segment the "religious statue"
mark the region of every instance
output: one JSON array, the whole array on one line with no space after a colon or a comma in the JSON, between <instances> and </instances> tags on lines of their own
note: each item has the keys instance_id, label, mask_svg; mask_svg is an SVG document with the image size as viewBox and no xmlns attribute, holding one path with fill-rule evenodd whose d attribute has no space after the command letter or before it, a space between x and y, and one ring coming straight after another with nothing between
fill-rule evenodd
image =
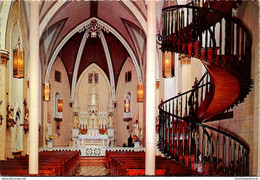
<instances>
[{"instance_id":1,"label":"religious statue","mask_svg":"<svg viewBox=\"0 0 260 180\"><path fill-rule=\"evenodd\" d=\"M49 141L53 139L53 131L52 127L50 123L50 119L46 125L46 140Z\"/></svg>"},{"instance_id":2,"label":"religious statue","mask_svg":"<svg viewBox=\"0 0 260 180\"><path fill-rule=\"evenodd\" d=\"M136 139L134 140L138 140L140 135L140 129L138 120L136 120L133 125L134 127L134 135Z\"/></svg>"},{"instance_id":3,"label":"religious statue","mask_svg":"<svg viewBox=\"0 0 260 180\"><path fill-rule=\"evenodd\" d=\"M108 127L109 129L113 129L113 124L114 120L113 113L110 112L108 116Z\"/></svg>"},{"instance_id":4,"label":"religious statue","mask_svg":"<svg viewBox=\"0 0 260 180\"><path fill-rule=\"evenodd\" d=\"M77 112L74 112L73 115L73 127L74 129L78 129L79 127L79 117Z\"/></svg>"},{"instance_id":5,"label":"religious statue","mask_svg":"<svg viewBox=\"0 0 260 180\"><path fill-rule=\"evenodd\" d=\"M14 118L14 109L11 107L10 106L8 103L6 108L7 112L6 117L7 123L7 127L12 127L10 126L14 127L15 122L13 116Z\"/></svg>"},{"instance_id":6,"label":"religious statue","mask_svg":"<svg viewBox=\"0 0 260 180\"><path fill-rule=\"evenodd\" d=\"M22 146L21 132L22 130L20 126L21 126L21 111L19 107L16 112L15 119L15 123L13 127L12 126L13 136L13 144L14 142L13 147L15 148L15 152L17 152L22 151L23 147Z\"/></svg>"},{"instance_id":7,"label":"religious statue","mask_svg":"<svg viewBox=\"0 0 260 180\"><path fill-rule=\"evenodd\" d=\"M29 129L29 109L27 108L25 108L25 110L24 123L22 125L25 132L26 133Z\"/></svg>"}]
</instances>

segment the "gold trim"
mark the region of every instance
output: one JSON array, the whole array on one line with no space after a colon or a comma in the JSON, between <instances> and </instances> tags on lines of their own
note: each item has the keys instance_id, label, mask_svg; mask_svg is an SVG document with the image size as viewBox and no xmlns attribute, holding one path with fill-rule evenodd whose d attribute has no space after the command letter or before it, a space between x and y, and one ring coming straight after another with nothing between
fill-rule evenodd
<instances>
[{"instance_id":1,"label":"gold trim","mask_svg":"<svg viewBox=\"0 0 260 180\"><path fill-rule=\"evenodd\" d=\"M181 65L187 65L191 64L191 57L190 57L187 55L181 54L179 57L179 58Z\"/></svg>"},{"instance_id":2,"label":"gold trim","mask_svg":"<svg viewBox=\"0 0 260 180\"><path fill-rule=\"evenodd\" d=\"M8 59L9 61L9 52L5 50L0 50L0 65L5 65L6 67L7 64Z\"/></svg>"}]
</instances>

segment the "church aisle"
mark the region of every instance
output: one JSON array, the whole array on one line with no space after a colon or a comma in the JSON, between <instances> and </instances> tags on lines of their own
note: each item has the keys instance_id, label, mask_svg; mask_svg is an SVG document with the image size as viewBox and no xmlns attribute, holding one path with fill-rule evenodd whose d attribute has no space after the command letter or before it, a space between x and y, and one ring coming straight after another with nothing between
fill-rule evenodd
<instances>
[{"instance_id":1,"label":"church aisle","mask_svg":"<svg viewBox=\"0 0 260 180\"><path fill-rule=\"evenodd\" d=\"M104 161L99 158L90 157L86 157L83 159L82 157L80 160L80 165L75 175L76 176L108 176L108 174L109 170L105 168Z\"/></svg>"}]
</instances>

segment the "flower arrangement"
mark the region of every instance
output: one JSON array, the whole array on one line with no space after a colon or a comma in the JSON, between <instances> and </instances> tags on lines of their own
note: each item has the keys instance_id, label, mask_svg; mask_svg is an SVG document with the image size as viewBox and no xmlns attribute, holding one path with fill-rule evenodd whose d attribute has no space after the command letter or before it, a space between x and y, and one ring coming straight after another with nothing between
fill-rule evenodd
<instances>
[{"instance_id":1,"label":"flower arrangement","mask_svg":"<svg viewBox=\"0 0 260 180\"><path fill-rule=\"evenodd\" d=\"M51 136L49 138L50 140L54 140L52 139L55 137Z\"/></svg>"},{"instance_id":2,"label":"flower arrangement","mask_svg":"<svg viewBox=\"0 0 260 180\"><path fill-rule=\"evenodd\" d=\"M135 142L139 142L140 141L138 137L135 135L133 135L133 139Z\"/></svg>"},{"instance_id":3,"label":"flower arrangement","mask_svg":"<svg viewBox=\"0 0 260 180\"><path fill-rule=\"evenodd\" d=\"M80 132L82 134L86 134L87 133L87 129L81 129Z\"/></svg>"},{"instance_id":4,"label":"flower arrangement","mask_svg":"<svg viewBox=\"0 0 260 180\"><path fill-rule=\"evenodd\" d=\"M106 132L106 130L104 129L99 129L99 133L101 134L105 134Z\"/></svg>"}]
</instances>

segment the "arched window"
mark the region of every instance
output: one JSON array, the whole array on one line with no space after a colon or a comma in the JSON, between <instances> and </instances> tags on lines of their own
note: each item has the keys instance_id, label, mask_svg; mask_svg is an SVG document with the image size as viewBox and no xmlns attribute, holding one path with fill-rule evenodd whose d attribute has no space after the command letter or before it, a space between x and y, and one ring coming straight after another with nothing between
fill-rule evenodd
<instances>
[{"instance_id":1,"label":"arched window","mask_svg":"<svg viewBox=\"0 0 260 180\"><path fill-rule=\"evenodd\" d=\"M63 103L63 101L61 93L57 92L55 95L55 107L54 105L55 110L54 119L57 121L61 121L62 119Z\"/></svg>"},{"instance_id":2,"label":"arched window","mask_svg":"<svg viewBox=\"0 0 260 180\"><path fill-rule=\"evenodd\" d=\"M132 109L132 96L130 92L129 92L125 95L124 102L124 121L128 121L132 120L132 111L131 113Z\"/></svg>"}]
</instances>

